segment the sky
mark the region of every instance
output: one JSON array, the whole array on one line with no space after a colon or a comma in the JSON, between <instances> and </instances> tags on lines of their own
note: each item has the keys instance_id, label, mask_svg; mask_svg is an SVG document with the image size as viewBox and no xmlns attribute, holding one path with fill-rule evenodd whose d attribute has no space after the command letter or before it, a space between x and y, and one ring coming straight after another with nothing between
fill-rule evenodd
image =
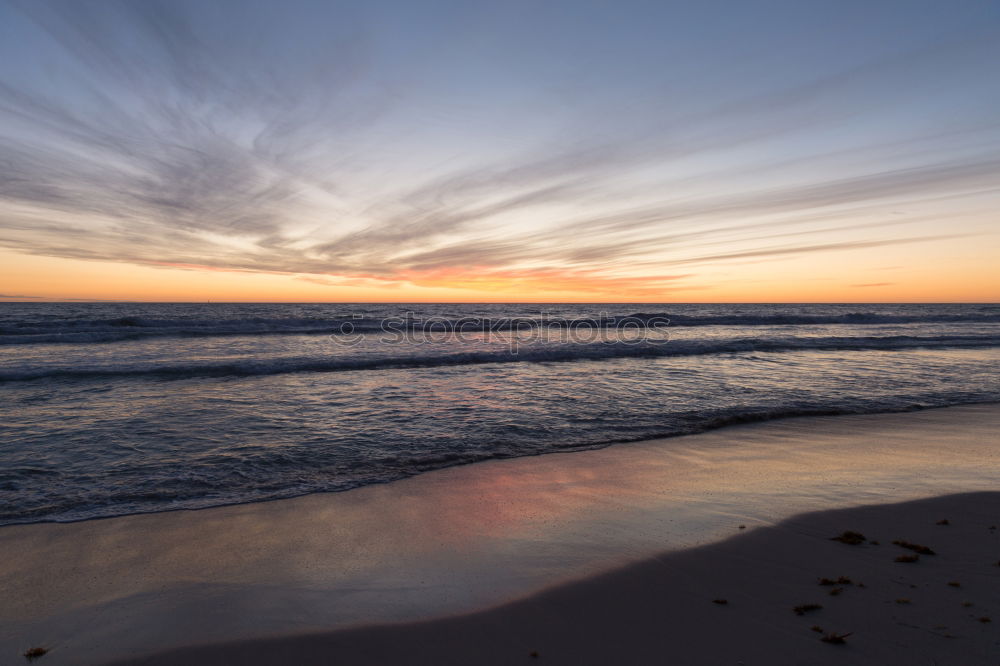
<instances>
[{"instance_id":1,"label":"sky","mask_svg":"<svg viewBox=\"0 0 1000 666\"><path fill-rule=\"evenodd\" d=\"M440 2L431 0L208 2L0 0L0 300L611 302L1000 302L1000 2L971 0L571 1Z\"/></svg>"}]
</instances>

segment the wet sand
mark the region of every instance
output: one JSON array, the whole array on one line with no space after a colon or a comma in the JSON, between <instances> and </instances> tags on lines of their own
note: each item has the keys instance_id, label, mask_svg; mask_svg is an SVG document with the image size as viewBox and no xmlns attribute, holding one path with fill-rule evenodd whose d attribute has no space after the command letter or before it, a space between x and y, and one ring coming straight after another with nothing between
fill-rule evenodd
<instances>
[{"instance_id":1,"label":"wet sand","mask_svg":"<svg viewBox=\"0 0 1000 666\"><path fill-rule=\"evenodd\" d=\"M365 642L389 630L435 646L442 638L421 622L444 617L488 633L491 613L507 613L485 645L500 646L505 622L534 624L545 616L554 642L535 645L544 635L526 633L514 651L494 655L516 664L533 650L549 653L575 631L539 600L560 594L582 606L611 607L587 590L623 567L659 569L664 558L701 563L697 548L737 534L736 543L751 543L774 531L762 529L804 512L996 489L1000 471L1000 405L979 405L901 414L804 418L734 427L697 435L609 447L601 450L490 462L432 472L404 481L346 492L197 511L181 511L74 523L0 527L0 654L5 660L36 644L51 648L44 664L93 664L221 643L233 654L253 639L275 639L258 649L260 660L291 637L309 636L315 658L327 664L332 641L364 651ZM706 621L728 617L739 625L736 584L715 591L729 565L686 574L681 582L705 592L682 603L685 613L730 612L730 616L706 615ZM725 555L766 568L773 585L803 585L816 576L849 575L880 580L880 573L801 570L802 579L778 579L794 562ZM639 593L655 583L629 569L628 580L610 586ZM693 611L704 596L727 596L731 604ZM950 538L965 543L963 523L954 518ZM832 524L812 535L825 546L841 544L825 541ZM407 664L426 659L411 644ZM895 548L884 544L846 552L873 552ZM912 571L941 565L948 550L941 546L942 557ZM915 522L912 533L896 535L911 540L923 539ZM646 626L637 611L624 626ZM663 635L671 645L686 638L677 632ZM204 663L217 663L218 654L203 652ZM343 663L367 663L359 652ZM660 590L659 597L677 597L678 590ZM977 623L976 630L993 631L997 625ZM962 570L941 570L941 576L961 576ZM776 605L795 618L784 599ZM434 664L448 657L427 653ZM792 635L798 629L771 623ZM608 655L593 646L586 654ZM786 546L767 546L772 555Z\"/></svg>"},{"instance_id":2,"label":"wet sand","mask_svg":"<svg viewBox=\"0 0 1000 666\"><path fill-rule=\"evenodd\" d=\"M979 493L890 505L807 514L708 546L673 553L555 589L490 611L433 621L188 649L122 662L150 666L193 664L553 664L569 666L620 664L845 664L997 664L1000 651L1000 538L996 525L1000 514L1000 493ZM847 530L865 535L866 541L852 546L829 538Z\"/></svg>"}]
</instances>

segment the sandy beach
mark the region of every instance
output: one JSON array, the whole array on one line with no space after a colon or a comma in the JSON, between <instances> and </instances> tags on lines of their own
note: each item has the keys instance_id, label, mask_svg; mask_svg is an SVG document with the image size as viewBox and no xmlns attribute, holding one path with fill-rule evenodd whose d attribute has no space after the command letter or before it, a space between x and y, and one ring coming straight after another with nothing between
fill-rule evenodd
<instances>
[{"instance_id":1,"label":"sandy beach","mask_svg":"<svg viewBox=\"0 0 1000 666\"><path fill-rule=\"evenodd\" d=\"M434 621L180 650L118 663L157 666L188 664L497 664L541 663L566 665L599 664L995 664L1000 653L1000 530L1000 493L975 493L897 504L807 514L712 545L666 555L485 612ZM852 545L830 539L847 531L865 535L865 541Z\"/></svg>"},{"instance_id":2,"label":"sandy beach","mask_svg":"<svg viewBox=\"0 0 1000 666\"><path fill-rule=\"evenodd\" d=\"M0 0L0 666L519 666L1000 666L1000 165L999 2L710 2L183 0Z\"/></svg>"},{"instance_id":3,"label":"sandy beach","mask_svg":"<svg viewBox=\"0 0 1000 666\"><path fill-rule=\"evenodd\" d=\"M1000 536L1000 495L994 494L1000 463L996 450L1000 406L976 405L901 414L801 418L732 427L696 435L569 453L468 465L353 491L195 511L178 511L72 523L11 526L0 529L0 628L0 649L8 661L35 646L48 648L43 664L151 663L530 663L535 659L549 663L824 663L849 657L852 663L995 663L1000 617ZM909 564L895 559L912 553L894 540L929 546L936 552ZM852 546L829 540L847 529L865 534L866 542ZM798 617L793 607L816 603L824 607ZM828 633L848 636L842 646L820 641ZM825 587L819 578L851 580Z\"/></svg>"}]
</instances>

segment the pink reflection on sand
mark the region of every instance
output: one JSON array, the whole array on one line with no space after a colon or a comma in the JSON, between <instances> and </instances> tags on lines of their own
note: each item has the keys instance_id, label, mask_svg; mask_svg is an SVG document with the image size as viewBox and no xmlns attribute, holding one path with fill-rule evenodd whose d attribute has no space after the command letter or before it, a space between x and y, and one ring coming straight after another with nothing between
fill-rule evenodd
<instances>
[{"instance_id":1,"label":"pink reflection on sand","mask_svg":"<svg viewBox=\"0 0 1000 666\"><path fill-rule=\"evenodd\" d=\"M768 524L805 511L994 488L1000 469L995 433L1000 431L1000 409L993 404L904 414L790 419L665 440L615 446L600 450L484 463L432 472L408 480L346 492L197 511L181 511L75 523L13 526L0 529L0 589L7 591L0 604L0 644L29 627L69 639L89 629L126 644L136 622L150 622L150 616L184 617L185 640L230 640L270 632L321 630L367 622L408 620L482 608L631 561L734 534L738 525ZM156 638L167 643L177 638L164 629Z\"/></svg>"}]
</instances>

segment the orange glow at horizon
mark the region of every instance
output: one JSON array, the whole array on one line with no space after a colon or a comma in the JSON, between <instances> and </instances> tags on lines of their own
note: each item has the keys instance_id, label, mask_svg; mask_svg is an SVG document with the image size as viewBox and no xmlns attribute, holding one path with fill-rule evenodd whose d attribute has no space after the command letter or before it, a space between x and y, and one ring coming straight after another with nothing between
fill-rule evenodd
<instances>
[{"instance_id":1,"label":"orange glow at horizon","mask_svg":"<svg viewBox=\"0 0 1000 666\"><path fill-rule=\"evenodd\" d=\"M784 3L765 12L740 2L721 14L698 3L563 3L529 15L500 2L461 12L390 0L388 5L308 3L295 12L251 0L232 13L211 3L165 3L152 14L132 3L0 3L0 301L291 302L999 302L1000 196L1000 89L994 82L1000 42L984 29L996 14L987 0L931 13L890 6Z\"/></svg>"},{"instance_id":2,"label":"orange glow at horizon","mask_svg":"<svg viewBox=\"0 0 1000 666\"><path fill-rule=\"evenodd\" d=\"M967 257L960 270L950 261L938 266L923 265L917 270L895 265L853 271L849 277L840 276L839 259L785 261L773 264L744 264L724 268L694 269L674 274L630 275L610 271L545 268L505 269L451 267L424 271L408 270L382 275L310 275L230 269L188 264L148 265L42 257L0 250L0 300L20 302L75 300L202 302L614 302L1000 302L1000 278L986 255Z\"/></svg>"}]
</instances>

